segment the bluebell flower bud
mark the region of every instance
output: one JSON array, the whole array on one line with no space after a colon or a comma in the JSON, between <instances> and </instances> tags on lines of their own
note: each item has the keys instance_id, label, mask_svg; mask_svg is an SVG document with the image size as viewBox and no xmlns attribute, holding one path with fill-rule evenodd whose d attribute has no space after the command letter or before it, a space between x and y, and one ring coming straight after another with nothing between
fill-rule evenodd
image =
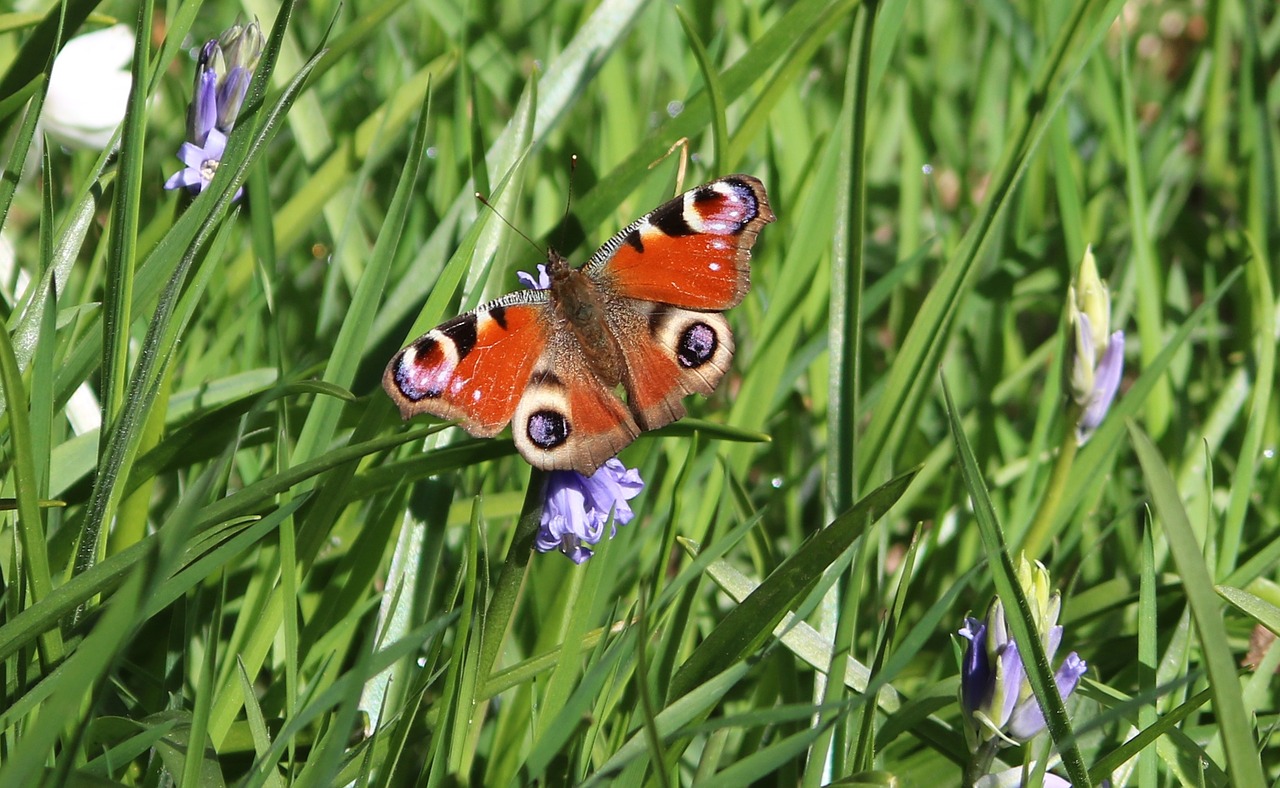
<instances>
[{"instance_id":1,"label":"bluebell flower bud","mask_svg":"<svg viewBox=\"0 0 1280 788\"><path fill-rule=\"evenodd\" d=\"M1069 286L1068 303L1068 322L1072 335L1069 339L1064 383L1067 393L1080 410L1080 416L1076 425L1077 440L1082 446L1101 423L1117 393L1123 370L1124 331L1110 332L1110 298L1106 283L1099 276L1091 247L1086 249L1076 280Z\"/></svg>"},{"instance_id":2,"label":"bluebell flower bud","mask_svg":"<svg viewBox=\"0 0 1280 788\"><path fill-rule=\"evenodd\" d=\"M217 107L214 125L225 134L229 134L234 124L244 100L254 71L260 59L264 40L260 27L256 21L244 27L236 25L228 29L218 39L207 42L201 53L197 70L197 90L205 84L205 74L213 74Z\"/></svg>"}]
</instances>

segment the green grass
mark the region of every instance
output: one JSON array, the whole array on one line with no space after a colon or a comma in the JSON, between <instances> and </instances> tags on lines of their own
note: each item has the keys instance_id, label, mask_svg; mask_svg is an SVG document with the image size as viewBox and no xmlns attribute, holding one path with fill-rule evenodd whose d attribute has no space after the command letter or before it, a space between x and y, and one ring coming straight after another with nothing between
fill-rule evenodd
<instances>
[{"instance_id":1,"label":"green grass","mask_svg":"<svg viewBox=\"0 0 1280 788\"><path fill-rule=\"evenodd\" d=\"M1090 670L1066 704L1046 703L1049 732L997 755L1007 768L1038 760L1077 785L1266 785L1280 780L1275 680L1280 650L1251 647L1280 625L1276 374L1280 13L1257 0L920 3L802 0L792 3L367 2L240 6L268 32L267 50L212 187L194 201L162 188L184 134L196 46L238 20L235 8L69 1L63 17L0 12L0 220L16 264L0 288L7 329L0 341L0 784L299 785L600 784L959 784L972 760L958 701L964 615L981 616L998 592L1008 611L1028 610L1014 570L1020 547L1049 568L1062 596L1063 645L1053 661L1027 648L1032 683L1045 698L1061 656L1076 650ZM473 196L481 190L513 225L581 261L613 232L678 190L734 171L760 177L778 217L755 245L751 295L728 315L739 344L732 371L711 399L690 398L691 419L637 440L621 457L646 479L631 521L585 565L527 549L542 506L537 484L507 437L480 441L426 418L404 426L378 383L386 360L410 338L516 284L539 256ZM114 154L38 144L36 124L57 39L120 20L136 31L135 93ZM1127 331L1127 366L1120 396L1091 440L1072 455L1062 383L1067 285L1089 243L1112 292L1112 324ZM1009 627L1022 643L1030 622L1023 613Z\"/></svg>"}]
</instances>

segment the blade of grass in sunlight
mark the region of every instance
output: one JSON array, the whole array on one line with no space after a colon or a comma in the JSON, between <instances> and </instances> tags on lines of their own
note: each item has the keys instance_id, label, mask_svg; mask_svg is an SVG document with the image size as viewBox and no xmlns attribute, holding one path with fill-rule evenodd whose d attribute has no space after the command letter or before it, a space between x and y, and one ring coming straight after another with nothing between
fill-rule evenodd
<instances>
[{"instance_id":1,"label":"blade of grass in sunlight","mask_svg":"<svg viewBox=\"0 0 1280 788\"><path fill-rule=\"evenodd\" d=\"M7 414L14 468L14 482L18 512L17 521L22 560L19 587L26 586L34 604L47 599L54 593L51 568L47 552L44 519L38 504L40 498L33 449L33 439L27 408L27 398L17 360L7 334L0 332L0 381L3 385L7 401L13 405ZM40 641L42 657L48 665L57 663L63 657L63 643L58 629L45 630Z\"/></svg>"},{"instance_id":2,"label":"blade of grass in sunlight","mask_svg":"<svg viewBox=\"0 0 1280 788\"><path fill-rule=\"evenodd\" d=\"M1243 704L1233 658L1227 648L1228 640L1218 601L1202 551L1166 467L1157 450L1143 431L1130 421L1127 426L1157 514L1182 581L1203 652L1228 769L1233 784L1263 784L1261 765L1255 745L1250 717Z\"/></svg>"},{"instance_id":3,"label":"blade of grass in sunlight","mask_svg":"<svg viewBox=\"0 0 1280 788\"><path fill-rule=\"evenodd\" d=\"M1240 610L1245 613L1276 634L1280 634L1280 608L1244 590L1219 585L1215 587L1218 594Z\"/></svg>"},{"instance_id":4,"label":"blade of grass in sunlight","mask_svg":"<svg viewBox=\"0 0 1280 788\"><path fill-rule=\"evenodd\" d=\"M132 298L141 193L143 144L147 126L146 107L152 12L152 0L144 0L139 4L135 30L135 47L132 63L132 87L120 137L121 151L116 198L113 203L106 271L106 297L103 304L102 395L102 424L115 425L123 406L129 365L129 335L132 325ZM87 530L85 543L95 554L81 561L81 567L102 558L100 548L105 545L91 530Z\"/></svg>"},{"instance_id":5,"label":"blade of grass in sunlight","mask_svg":"<svg viewBox=\"0 0 1280 788\"><path fill-rule=\"evenodd\" d=\"M44 103L46 76L42 74L36 76L28 87L12 97L16 104L19 99L26 104L26 113L22 124L16 133L9 154L5 171L13 173L22 171L35 136L37 132L37 124ZM0 227L5 224L19 182L18 178L6 178L0 185Z\"/></svg>"},{"instance_id":6,"label":"blade of grass in sunlight","mask_svg":"<svg viewBox=\"0 0 1280 788\"><path fill-rule=\"evenodd\" d=\"M117 657L119 650L133 631L137 607L146 592L146 573L134 573L112 599L87 636L58 672L52 691L43 704L37 723L23 735L25 746L14 753L0 768L0 782L17 785L37 783L36 774L45 764L44 754L52 751L54 743L62 740L68 721L80 720L74 725L83 726L87 721L76 713L86 696L92 693ZM66 752L75 752L76 748L69 748Z\"/></svg>"},{"instance_id":7,"label":"blade of grass in sunlight","mask_svg":"<svg viewBox=\"0 0 1280 788\"><path fill-rule=\"evenodd\" d=\"M1148 214L1147 185L1142 166L1143 158L1138 148L1137 122L1135 118L1129 55L1130 45L1126 34L1120 48L1119 78L1120 90L1116 115L1122 119L1125 156L1130 232L1133 243L1132 261L1137 275L1137 311L1136 318L1144 367L1152 362L1161 349L1165 332L1161 312L1164 289L1159 273L1162 267L1148 231ZM1147 401L1144 415L1148 430L1157 436L1164 432L1172 415L1172 389L1167 379L1157 383Z\"/></svg>"},{"instance_id":8,"label":"blade of grass in sunlight","mask_svg":"<svg viewBox=\"0 0 1280 788\"><path fill-rule=\"evenodd\" d=\"M834 220L828 333L829 365L826 477L828 491L825 514L829 518L851 506L858 493L856 459L856 417L861 403L862 319L865 281L866 189L865 159L868 128L867 112L872 45L879 2L869 2L855 11L841 120L838 170L843 173L833 205ZM862 591L860 579L869 540L862 540L857 559L850 565L843 609L835 585L824 596L822 622L835 643L852 642L857 618L854 614ZM845 755L850 749L850 733L843 721L820 714L805 786L818 786L825 770L816 768L818 760L826 761L829 751L833 773L846 773ZM820 683L817 700L823 704L836 703L845 696L842 681ZM837 671L842 661L840 652L831 652L826 671L828 676ZM866 721L873 715L864 709L861 713ZM866 757L853 756L856 762L866 761Z\"/></svg>"},{"instance_id":9,"label":"blade of grass in sunlight","mask_svg":"<svg viewBox=\"0 0 1280 788\"><path fill-rule=\"evenodd\" d=\"M334 350L323 376L324 380L337 386L350 386L360 359L359 352L366 344L376 304L381 299L400 238L403 233L411 195L416 186L426 146L428 121L430 116L430 86L424 93L417 123L410 146L407 165L403 170L371 258L363 272L334 343ZM294 456L295 461L304 461L312 458L331 443L343 403L333 398L316 398L302 430Z\"/></svg>"},{"instance_id":10,"label":"blade of grass in sunlight","mask_svg":"<svg viewBox=\"0 0 1280 788\"><path fill-rule=\"evenodd\" d=\"M830 501L828 515L849 508L858 492L855 459L855 423L860 401L861 332L865 274L866 173L867 109L873 32L878 3L872 2L857 11L851 50L855 53L846 72L839 169L846 176L838 181L838 190L832 206L835 220L831 273L831 297L828 345L831 354L829 392L832 400L828 410L829 457L826 470Z\"/></svg>"},{"instance_id":11,"label":"blade of grass in sunlight","mask_svg":"<svg viewBox=\"0 0 1280 788\"><path fill-rule=\"evenodd\" d=\"M703 681L686 695L669 704L654 720L660 734L667 737L689 722L703 717L712 704L730 690L746 673L749 667L744 663L738 663ZM592 786L605 783L627 764L643 754L647 746L644 734L639 731L624 744L585 782L583 786Z\"/></svg>"},{"instance_id":12,"label":"blade of grass in sunlight","mask_svg":"<svg viewBox=\"0 0 1280 788\"><path fill-rule=\"evenodd\" d=\"M724 95L719 75L711 62L710 57L698 35L688 14L681 7L676 6L675 10L681 22L690 48L698 64L708 102L714 154L711 160L717 167L712 171L731 172L726 160L728 153L728 137Z\"/></svg>"},{"instance_id":13,"label":"blade of grass in sunlight","mask_svg":"<svg viewBox=\"0 0 1280 788\"><path fill-rule=\"evenodd\" d=\"M1263 451L1264 433L1270 420L1267 414L1275 381L1275 356L1277 335L1276 304L1268 260L1261 247L1251 241L1250 246L1252 253L1246 267L1245 276L1256 338L1255 349L1255 364L1256 374L1248 418L1230 493L1230 500L1223 516L1221 549L1217 574L1227 576L1239 561L1248 506L1249 491L1253 488Z\"/></svg>"},{"instance_id":14,"label":"blade of grass in sunlight","mask_svg":"<svg viewBox=\"0 0 1280 788\"><path fill-rule=\"evenodd\" d=\"M915 474L907 473L874 490L825 528L815 534L793 554L749 597L734 609L686 661L673 678L667 697L673 699L687 694L711 675L720 672L740 659L771 634L773 628L791 606L822 573L823 569L834 560L894 502Z\"/></svg>"},{"instance_id":15,"label":"blade of grass in sunlight","mask_svg":"<svg viewBox=\"0 0 1280 788\"><path fill-rule=\"evenodd\" d=\"M1139 600L1138 659L1140 664L1139 687L1144 691L1153 693L1156 689L1159 627L1157 611L1154 547L1151 529L1146 529L1143 534ZM1150 785L1156 778L1157 754L1153 748L1143 748L1139 753L1139 776ZM1138 723L1140 728L1149 729L1158 722L1158 714L1154 705L1144 704L1138 711ZM1094 777L1098 774L1095 766Z\"/></svg>"}]
</instances>

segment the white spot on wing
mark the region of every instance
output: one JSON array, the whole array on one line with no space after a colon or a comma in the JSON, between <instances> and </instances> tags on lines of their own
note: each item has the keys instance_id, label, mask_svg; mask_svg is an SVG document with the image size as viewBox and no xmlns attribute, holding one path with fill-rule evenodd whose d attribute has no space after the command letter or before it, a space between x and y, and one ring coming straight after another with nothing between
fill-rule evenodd
<instances>
[{"instance_id":1,"label":"white spot on wing","mask_svg":"<svg viewBox=\"0 0 1280 788\"><path fill-rule=\"evenodd\" d=\"M693 192L687 192L684 196L684 203L682 213L686 222L692 230L699 232L709 232L703 217L701 213L696 209L693 197Z\"/></svg>"}]
</instances>

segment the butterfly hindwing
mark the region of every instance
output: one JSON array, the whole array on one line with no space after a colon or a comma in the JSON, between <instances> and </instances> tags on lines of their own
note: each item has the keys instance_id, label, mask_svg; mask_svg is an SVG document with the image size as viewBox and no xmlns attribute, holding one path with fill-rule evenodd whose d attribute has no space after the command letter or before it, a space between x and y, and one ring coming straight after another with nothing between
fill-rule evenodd
<instances>
[{"instance_id":1,"label":"butterfly hindwing","mask_svg":"<svg viewBox=\"0 0 1280 788\"><path fill-rule=\"evenodd\" d=\"M440 325L397 353L387 366L383 380L384 387L399 408L403 419L425 412L444 419L461 419L461 426L476 437L493 437L510 421L537 362L545 350L552 323L546 291L527 290L508 295Z\"/></svg>"},{"instance_id":2,"label":"butterfly hindwing","mask_svg":"<svg viewBox=\"0 0 1280 788\"><path fill-rule=\"evenodd\" d=\"M652 302L632 301L609 310L607 320L623 354L627 371L624 381L628 406L642 430L652 430L682 418L686 412L682 399L692 393L711 395L728 370L734 351L733 335L726 319L719 312L700 312Z\"/></svg>"},{"instance_id":3,"label":"butterfly hindwing","mask_svg":"<svg viewBox=\"0 0 1280 788\"><path fill-rule=\"evenodd\" d=\"M588 475L627 445L639 434L640 429L621 400L603 384L591 368L573 336L566 331L552 334L541 358L537 360L527 387L515 410L512 427L516 447L529 463L545 470L575 470Z\"/></svg>"},{"instance_id":4,"label":"butterfly hindwing","mask_svg":"<svg viewBox=\"0 0 1280 788\"><path fill-rule=\"evenodd\" d=\"M584 271L618 295L691 309L720 311L738 305L749 291L750 251L760 229L775 218L760 180L746 175L732 175L701 186L672 199L613 236L584 266Z\"/></svg>"}]
</instances>

